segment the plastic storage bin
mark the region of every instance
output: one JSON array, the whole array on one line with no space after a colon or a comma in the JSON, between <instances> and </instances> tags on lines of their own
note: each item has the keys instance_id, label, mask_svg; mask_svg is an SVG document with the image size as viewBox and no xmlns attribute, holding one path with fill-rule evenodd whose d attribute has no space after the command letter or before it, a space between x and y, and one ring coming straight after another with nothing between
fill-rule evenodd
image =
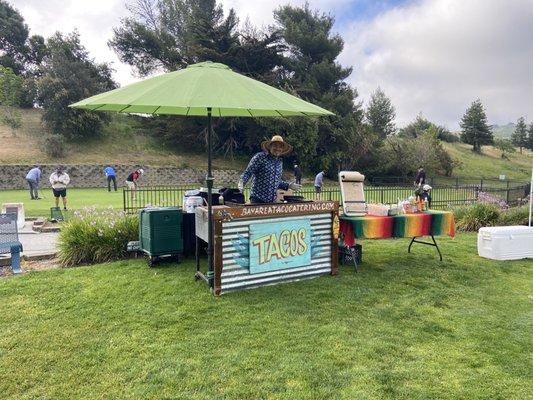
<instances>
[{"instance_id":1,"label":"plastic storage bin","mask_svg":"<svg viewBox=\"0 0 533 400\"><path fill-rule=\"evenodd\" d=\"M533 227L523 226L507 226L503 227L488 227L480 228L478 234L478 256L496 260L514 260L528 258L533 258Z\"/></svg>"},{"instance_id":2,"label":"plastic storage bin","mask_svg":"<svg viewBox=\"0 0 533 400\"><path fill-rule=\"evenodd\" d=\"M180 256L183 252L183 246L182 227L183 213L181 208L173 207L163 207L161 208L149 208L141 210L139 216L139 244L140 250L147 254L149 258L149 266L154 265L161 256L174 256L179 260Z\"/></svg>"}]
</instances>

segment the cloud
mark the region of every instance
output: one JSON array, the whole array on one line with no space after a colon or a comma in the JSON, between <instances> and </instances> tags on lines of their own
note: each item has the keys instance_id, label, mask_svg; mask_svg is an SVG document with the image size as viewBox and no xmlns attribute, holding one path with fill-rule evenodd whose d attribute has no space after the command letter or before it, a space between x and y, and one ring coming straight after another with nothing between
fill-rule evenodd
<instances>
[{"instance_id":1,"label":"cloud","mask_svg":"<svg viewBox=\"0 0 533 400\"><path fill-rule=\"evenodd\" d=\"M71 32L75 29L79 30L81 42L97 62L111 62L115 70L114 78L123 85L138 80L133 74L132 69L127 65L121 63L115 53L107 45L107 41L113 37L112 28L119 25L120 19L128 16L123 0L94 0L88 1L38 0L17 0L14 5L22 15L30 28L30 34L37 34L47 37L58 31L65 33Z\"/></svg>"},{"instance_id":2,"label":"cloud","mask_svg":"<svg viewBox=\"0 0 533 400\"><path fill-rule=\"evenodd\" d=\"M226 14L231 7L236 10L241 23L248 19L255 25L259 27L266 27L274 22L273 11L283 5L289 4L293 6L303 6L306 2L306 0L295 0L290 1L284 0L260 0L256 1L244 0L221 0ZM353 3L362 2L362 0L307 0L310 6L311 9L316 9L326 13L330 13L334 16L342 12L343 9L348 7Z\"/></svg>"},{"instance_id":3,"label":"cloud","mask_svg":"<svg viewBox=\"0 0 533 400\"><path fill-rule=\"evenodd\" d=\"M497 0L427 0L389 10L366 22L348 25L342 33L346 43L345 49L340 58L343 65L354 65L354 72L348 81L357 88L362 98L366 100L379 85L391 99L396 108L398 125L403 125L414 119L419 112L431 120L457 129L459 120L473 100L480 98L485 106L490 123L503 124L529 114L532 119L533 81L531 70L533 59L533 2L529 0L513 0L505 2Z\"/></svg>"},{"instance_id":4,"label":"cloud","mask_svg":"<svg viewBox=\"0 0 533 400\"><path fill-rule=\"evenodd\" d=\"M334 28L345 39L345 48L339 59L342 65L355 67L348 81L358 90L361 99L368 101L371 94L379 85L391 99L396 108L398 125L402 126L414 119L420 112L429 119L457 130L460 118L473 100L480 98L485 106L490 122L501 124L516 120L519 116L527 116L533 121L533 112L528 109L533 102L533 75L530 71L533 63L533 0L310 0L310 7L333 15L338 20ZM120 19L129 16L123 0L46 0L17 0L14 4L31 28L31 33L49 36L56 31L71 32L75 27L79 30L82 43L98 62L112 62L116 71L114 78L123 85L137 80L130 67L120 62L106 42L112 38L112 28L120 25ZM234 8L242 23L248 18L256 27L267 26L274 23L272 11L284 4L303 5L306 0L221 0L225 11Z\"/></svg>"}]
</instances>

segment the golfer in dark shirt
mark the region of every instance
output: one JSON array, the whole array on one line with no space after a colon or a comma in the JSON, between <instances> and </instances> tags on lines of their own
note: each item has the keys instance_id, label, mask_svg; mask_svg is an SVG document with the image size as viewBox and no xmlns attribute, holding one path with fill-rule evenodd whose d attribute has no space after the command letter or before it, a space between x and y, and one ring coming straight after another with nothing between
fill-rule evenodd
<instances>
[{"instance_id":1,"label":"golfer in dark shirt","mask_svg":"<svg viewBox=\"0 0 533 400\"><path fill-rule=\"evenodd\" d=\"M300 167L296 164L294 166L294 173L295 181L297 184L301 184L302 174Z\"/></svg>"},{"instance_id":2,"label":"golfer in dark shirt","mask_svg":"<svg viewBox=\"0 0 533 400\"><path fill-rule=\"evenodd\" d=\"M426 180L426 174L422 166L421 165L418 169L415 179L414 185L419 187L425 184Z\"/></svg>"}]
</instances>

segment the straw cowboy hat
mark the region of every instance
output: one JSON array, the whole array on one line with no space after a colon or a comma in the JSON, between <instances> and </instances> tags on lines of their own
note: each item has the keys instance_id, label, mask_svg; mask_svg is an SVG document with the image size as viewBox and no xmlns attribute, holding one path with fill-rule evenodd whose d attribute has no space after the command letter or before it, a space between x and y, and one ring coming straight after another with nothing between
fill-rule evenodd
<instances>
[{"instance_id":1,"label":"straw cowboy hat","mask_svg":"<svg viewBox=\"0 0 533 400\"><path fill-rule=\"evenodd\" d=\"M270 147L273 143L278 142L283 144L283 150L281 156L284 156L292 152L293 148L291 145L283 141L283 138L279 135L274 135L271 140L262 141L261 146L264 151L269 151Z\"/></svg>"}]
</instances>

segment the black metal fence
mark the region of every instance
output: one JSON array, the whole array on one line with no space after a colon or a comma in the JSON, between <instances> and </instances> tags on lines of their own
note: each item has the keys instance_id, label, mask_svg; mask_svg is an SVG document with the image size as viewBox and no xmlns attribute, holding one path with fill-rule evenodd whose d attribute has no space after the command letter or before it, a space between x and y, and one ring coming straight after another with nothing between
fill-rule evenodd
<instances>
[{"instance_id":1,"label":"black metal fence","mask_svg":"<svg viewBox=\"0 0 533 400\"><path fill-rule=\"evenodd\" d=\"M504 200L512 206L518 203L529 194L528 184L519 186L499 187L492 187L476 185L451 185L434 187L432 191L432 208L443 209L453 206L469 204L477 200L480 192L487 192ZM123 189L123 199L124 211L128 213L136 213L139 209L149 206L183 206L183 197L187 190L198 189L187 185L180 186L165 186L140 188L135 191L128 189ZM365 200L370 203L396 204L400 199L404 199L414 194L414 186L365 186ZM323 187L319 198L313 187L305 187L296 194L303 196L308 199L335 200L341 202L341 193L339 186ZM249 199L249 189L245 188L245 197Z\"/></svg>"},{"instance_id":2,"label":"black metal fence","mask_svg":"<svg viewBox=\"0 0 533 400\"><path fill-rule=\"evenodd\" d=\"M483 192L485 188L502 189L506 189L518 187L525 185L523 181L509 180L503 180L491 178L467 177L457 178L459 177L427 177L426 182L432 186L436 187L439 186L453 186L457 187L468 186L476 186ZM396 176L378 176L368 178L365 183L370 186L384 186L395 187L406 186L411 187L414 182L414 177Z\"/></svg>"}]
</instances>

